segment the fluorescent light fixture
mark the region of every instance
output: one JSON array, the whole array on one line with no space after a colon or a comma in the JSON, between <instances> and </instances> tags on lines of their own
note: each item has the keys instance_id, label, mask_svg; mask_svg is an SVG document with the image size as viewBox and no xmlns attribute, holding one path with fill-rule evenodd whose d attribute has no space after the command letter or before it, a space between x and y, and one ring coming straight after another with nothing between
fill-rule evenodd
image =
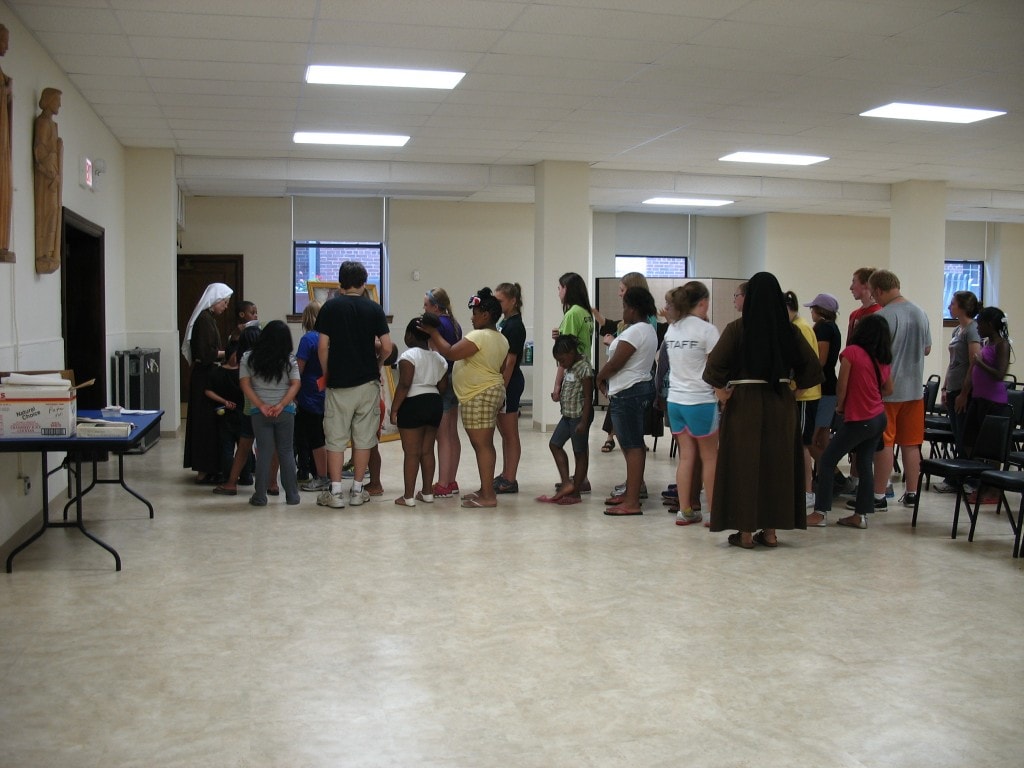
<instances>
[{"instance_id":1,"label":"fluorescent light fixture","mask_svg":"<svg viewBox=\"0 0 1024 768\"><path fill-rule=\"evenodd\" d=\"M1007 114L1003 111L985 110L979 109L894 102L862 113L861 116L962 124L971 123Z\"/></svg>"},{"instance_id":2,"label":"fluorescent light fixture","mask_svg":"<svg viewBox=\"0 0 1024 768\"><path fill-rule=\"evenodd\" d=\"M642 201L646 205L656 205L690 207L718 207L732 204L734 200L692 198L655 197Z\"/></svg>"},{"instance_id":3,"label":"fluorescent light fixture","mask_svg":"<svg viewBox=\"0 0 1024 768\"><path fill-rule=\"evenodd\" d=\"M316 144L362 146L397 147L403 147L411 137L402 135L366 134L319 132L296 132L293 137L294 144Z\"/></svg>"},{"instance_id":4,"label":"fluorescent light fixture","mask_svg":"<svg viewBox=\"0 0 1024 768\"><path fill-rule=\"evenodd\" d=\"M823 156L788 154L759 152L740 151L719 158L720 161L804 166L820 163L831 158Z\"/></svg>"},{"instance_id":5,"label":"fluorescent light fixture","mask_svg":"<svg viewBox=\"0 0 1024 768\"><path fill-rule=\"evenodd\" d=\"M465 72L343 66L311 65L306 70L306 83L321 84L438 89L454 89L464 76Z\"/></svg>"}]
</instances>

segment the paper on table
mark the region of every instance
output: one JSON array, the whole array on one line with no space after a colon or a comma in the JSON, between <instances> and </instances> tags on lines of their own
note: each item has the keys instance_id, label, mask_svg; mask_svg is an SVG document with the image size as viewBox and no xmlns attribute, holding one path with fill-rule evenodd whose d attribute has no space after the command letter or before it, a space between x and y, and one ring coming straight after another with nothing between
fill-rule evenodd
<instances>
[{"instance_id":1,"label":"paper on table","mask_svg":"<svg viewBox=\"0 0 1024 768\"><path fill-rule=\"evenodd\" d=\"M137 414L148 415L155 414L159 412L158 410L150 410L128 409L121 409L121 415L130 415Z\"/></svg>"},{"instance_id":2,"label":"paper on table","mask_svg":"<svg viewBox=\"0 0 1024 768\"><path fill-rule=\"evenodd\" d=\"M22 385L60 387L71 389L71 382L67 379L63 378L60 373L33 374L13 373L8 376L0 380L0 384L9 385Z\"/></svg>"}]
</instances>

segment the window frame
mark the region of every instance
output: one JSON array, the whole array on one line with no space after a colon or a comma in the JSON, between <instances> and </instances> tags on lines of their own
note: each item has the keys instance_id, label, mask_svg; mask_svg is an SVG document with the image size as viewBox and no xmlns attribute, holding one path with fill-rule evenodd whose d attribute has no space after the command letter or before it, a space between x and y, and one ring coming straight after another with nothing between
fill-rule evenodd
<instances>
[{"instance_id":1,"label":"window frame","mask_svg":"<svg viewBox=\"0 0 1024 768\"><path fill-rule=\"evenodd\" d=\"M292 294L291 307L293 314L288 317L300 317L309 301L307 283L310 279L308 268L304 277L299 277L299 249L361 249L376 251L376 260L379 265L376 271L377 278L374 280L374 272L366 258L355 258L368 266L370 277L366 284L376 286L381 305L385 307L386 273L385 246L383 242L365 242L334 240L294 240L292 246ZM332 274L324 274L320 267L320 255L316 254L317 261L314 281L336 282L338 278L336 266Z\"/></svg>"},{"instance_id":2,"label":"window frame","mask_svg":"<svg viewBox=\"0 0 1024 768\"><path fill-rule=\"evenodd\" d=\"M614 267L615 277L621 277L627 273L635 271L640 273L649 278L653 277L677 279L689 279L691 276L690 272L691 260L690 256L661 256L630 254L616 254L614 258ZM659 274L651 275L647 260L655 260L663 262L683 262L683 274ZM625 268L619 268L619 259L644 259L644 269L638 269L632 264Z\"/></svg>"},{"instance_id":3,"label":"window frame","mask_svg":"<svg viewBox=\"0 0 1024 768\"><path fill-rule=\"evenodd\" d=\"M948 316L948 307L954 293L961 290L972 290L978 297L979 302L983 307L984 303L985 275L985 261L980 259L944 259L943 299L942 304L942 319L943 327L953 327L957 325L957 321ZM949 286L951 275L950 266L960 267L961 273L965 272L964 267L976 268L978 273L978 290L974 291L972 287Z\"/></svg>"}]
</instances>

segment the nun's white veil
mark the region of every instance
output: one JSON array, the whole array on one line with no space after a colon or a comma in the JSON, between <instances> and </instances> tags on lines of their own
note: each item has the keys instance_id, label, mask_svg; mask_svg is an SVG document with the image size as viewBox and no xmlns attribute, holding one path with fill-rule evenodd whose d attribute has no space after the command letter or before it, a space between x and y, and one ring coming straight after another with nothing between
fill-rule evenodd
<instances>
[{"instance_id":1,"label":"nun's white veil","mask_svg":"<svg viewBox=\"0 0 1024 768\"><path fill-rule=\"evenodd\" d=\"M208 309L218 302L233 295L233 290L224 283L213 283L208 285L196 306L187 325L184 340L181 346L181 353L189 364L192 365L191 339L195 323L201 312Z\"/></svg>"}]
</instances>

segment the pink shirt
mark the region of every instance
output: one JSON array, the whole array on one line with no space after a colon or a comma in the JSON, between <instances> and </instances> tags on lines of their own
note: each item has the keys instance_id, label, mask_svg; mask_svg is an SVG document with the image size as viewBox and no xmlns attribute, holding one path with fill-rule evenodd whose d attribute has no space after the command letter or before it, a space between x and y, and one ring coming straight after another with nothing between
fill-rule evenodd
<instances>
[{"instance_id":1,"label":"pink shirt","mask_svg":"<svg viewBox=\"0 0 1024 768\"><path fill-rule=\"evenodd\" d=\"M878 364L878 375L876 375L875 366L869 354L860 346L849 345L840 354L840 360L847 359L850 363L850 374L847 384L843 413L844 421L865 421L885 412L879 385L879 379L883 383L889 378L891 365Z\"/></svg>"}]
</instances>

